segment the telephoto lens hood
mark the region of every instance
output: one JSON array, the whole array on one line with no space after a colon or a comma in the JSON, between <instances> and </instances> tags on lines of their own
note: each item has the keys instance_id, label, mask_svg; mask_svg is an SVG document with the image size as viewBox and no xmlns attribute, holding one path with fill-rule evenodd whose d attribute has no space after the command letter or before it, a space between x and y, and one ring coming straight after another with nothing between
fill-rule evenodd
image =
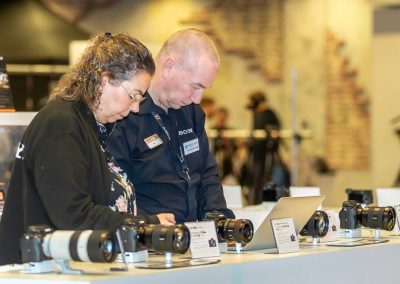
<instances>
[{"instance_id":1,"label":"telephoto lens hood","mask_svg":"<svg viewBox=\"0 0 400 284\"><path fill-rule=\"evenodd\" d=\"M50 259L61 260L71 260L85 262L110 262L114 261L117 255L117 240L115 234L108 231L98 230L86 230L82 231L64 230L58 230L54 231L49 227L45 225L37 225L28 227L28 233L24 234L20 242L20 246L23 263L32 262L39 262Z\"/></svg>"},{"instance_id":2,"label":"telephoto lens hood","mask_svg":"<svg viewBox=\"0 0 400 284\"><path fill-rule=\"evenodd\" d=\"M45 236L43 244L44 254L54 259L75 260L73 261L90 262L109 263L115 260L117 253L117 241L115 235L108 231L96 230L72 231L66 231L60 230Z\"/></svg>"},{"instance_id":3,"label":"telephoto lens hood","mask_svg":"<svg viewBox=\"0 0 400 284\"><path fill-rule=\"evenodd\" d=\"M303 236L310 236L313 238L320 238L324 237L328 233L329 227L329 218L326 212L325 211L317 210L308 221L307 223L300 232L299 234Z\"/></svg>"}]
</instances>

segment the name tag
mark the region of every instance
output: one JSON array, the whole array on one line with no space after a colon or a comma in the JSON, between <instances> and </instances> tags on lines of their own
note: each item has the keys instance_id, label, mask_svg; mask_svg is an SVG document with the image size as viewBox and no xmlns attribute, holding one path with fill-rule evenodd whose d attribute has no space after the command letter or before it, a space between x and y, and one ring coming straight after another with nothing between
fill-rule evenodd
<instances>
[{"instance_id":1,"label":"name tag","mask_svg":"<svg viewBox=\"0 0 400 284\"><path fill-rule=\"evenodd\" d=\"M149 148L152 149L162 144L163 144L163 142L160 137L156 134L154 134L144 139L144 141Z\"/></svg>"},{"instance_id":2,"label":"name tag","mask_svg":"<svg viewBox=\"0 0 400 284\"><path fill-rule=\"evenodd\" d=\"M184 155L186 156L190 154L200 150L199 145L199 143L198 138L195 138L195 139L188 141L184 143L183 142Z\"/></svg>"}]
</instances>

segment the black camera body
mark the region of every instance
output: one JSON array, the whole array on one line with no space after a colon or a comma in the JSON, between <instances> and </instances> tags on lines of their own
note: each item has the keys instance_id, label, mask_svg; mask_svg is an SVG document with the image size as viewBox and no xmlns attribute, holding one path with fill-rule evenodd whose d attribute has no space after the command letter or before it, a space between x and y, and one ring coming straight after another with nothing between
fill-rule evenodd
<instances>
[{"instance_id":1,"label":"black camera body","mask_svg":"<svg viewBox=\"0 0 400 284\"><path fill-rule=\"evenodd\" d=\"M28 233L23 236L20 241L20 247L21 253L22 263L35 262L41 262L46 260L50 260L51 258L45 255L43 249L43 243L45 235L53 232L53 229L47 226L43 225L39 225L35 226L30 226L28 229Z\"/></svg>"},{"instance_id":2,"label":"black camera body","mask_svg":"<svg viewBox=\"0 0 400 284\"><path fill-rule=\"evenodd\" d=\"M189 249L190 243L190 232L186 225L176 225L168 226L159 224L155 225L146 223L143 219L137 218L126 218L124 223L120 228L123 246L125 252L135 252L143 250L152 250L163 253L167 252L183 254Z\"/></svg>"},{"instance_id":3,"label":"black camera body","mask_svg":"<svg viewBox=\"0 0 400 284\"><path fill-rule=\"evenodd\" d=\"M273 181L268 181L263 187L263 201L271 201L276 202L281 198L290 196L290 193L288 188L284 186L278 185Z\"/></svg>"},{"instance_id":4,"label":"black camera body","mask_svg":"<svg viewBox=\"0 0 400 284\"><path fill-rule=\"evenodd\" d=\"M213 211L211 212L207 212L205 216L205 220L213 220L215 223L218 239L219 243L225 242L229 242L234 241L238 243L245 244L251 241L253 237L254 233L254 229L253 225L251 221L247 219L227 219L225 215L218 211Z\"/></svg>"},{"instance_id":5,"label":"black camera body","mask_svg":"<svg viewBox=\"0 0 400 284\"><path fill-rule=\"evenodd\" d=\"M339 213L340 225L341 229L356 229L361 227L361 226L373 229L381 229L389 231L393 230L395 223L395 218L396 216L394 208L390 206L384 207L371 206L363 208L359 202L353 200L343 202L342 208Z\"/></svg>"},{"instance_id":6,"label":"black camera body","mask_svg":"<svg viewBox=\"0 0 400 284\"><path fill-rule=\"evenodd\" d=\"M349 229L353 230L358 228L361 227L361 224L359 216L361 215L362 208L361 204L354 200L349 200L351 201L347 201L343 202L341 211L339 212L340 226L341 229Z\"/></svg>"},{"instance_id":7,"label":"black camera body","mask_svg":"<svg viewBox=\"0 0 400 284\"><path fill-rule=\"evenodd\" d=\"M117 255L117 241L115 235L108 231L96 230L75 231L61 230L55 231L47 225L36 225L28 227L28 232L24 234L20 241L21 257L23 263L40 262L53 259L58 260L68 260L92 262L110 262L114 261Z\"/></svg>"}]
</instances>

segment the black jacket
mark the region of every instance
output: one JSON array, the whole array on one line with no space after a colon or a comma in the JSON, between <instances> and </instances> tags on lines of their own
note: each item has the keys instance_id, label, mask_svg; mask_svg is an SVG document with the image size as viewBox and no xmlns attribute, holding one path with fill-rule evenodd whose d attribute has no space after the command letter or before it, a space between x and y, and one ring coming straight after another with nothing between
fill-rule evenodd
<instances>
[{"instance_id":1,"label":"black jacket","mask_svg":"<svg viewBox=\"0 0 400 284\"><path fill-rule=\"evenodd\" d=\"M55 229L73 230L95 229L114 230L122 224L124 217L119 213L113 211L107 206L112 178L103 153L100 149L95 119L91 111L82 103L73 102L67 103L51 102L38 113L26 130L18 149L2 217L0 225L0 265L20 262L19 247L19 241L29 225L46 224Z\"/></svg>"},{"instance_id":2,"label":"black jacket","mask_svg":"<svg viewBox=\"0 0 400 284\"><path fill-rule=\"evenodd\" d=\"M149 94L142 104L138 114L131 114L125 119L120 121L110 138L108 148L116 159L119 166L126 171L130 179L134 181L138 208L148 214L157 214L163 212L174 213L177 223L188 221L202 220L206 211L218 210L222 212L229 218L234 218L234 214L226 205L216 163L210 152L207 136L204 128L205 116L200 106L193 104L177 109L169 109L168 114L154 103ZM190 180L183 169L182 157L189 170ZM160 143L157 138L162 139L162 144L156 145ZM182 145L182 154L178 147ZM162 119L157 120L155 114ZM163 125L167 131L162 130Z\"/></svg>"}]
</instances>

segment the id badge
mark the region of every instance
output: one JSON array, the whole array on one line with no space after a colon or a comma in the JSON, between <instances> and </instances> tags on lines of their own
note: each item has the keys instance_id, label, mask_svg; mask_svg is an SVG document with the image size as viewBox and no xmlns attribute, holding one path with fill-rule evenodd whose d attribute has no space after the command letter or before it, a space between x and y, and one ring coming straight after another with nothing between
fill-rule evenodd
<instances>
[{"instance_id":1,"label":"id badge","mask_svg":"<svg viewBox=\"0 0 400 284\"><path fill-rule=\"evenodd\" d=\"M154 134L144 139L144 141L149 148L150 149L152 149L162 144L164 144L163 143L162 139L157 135L159 134Z\"/></svg>"},{"instance_id":2,"label":"id badge","mask_svg":"<svg viewBox=\"0 0 400 284\"><path fill-rule=\"evenodd\" d=\"M188 141L184 143L183 144L184 155L186 156L192 153L196 152L200 150L199 143L199 142L198 138L195 138L195 139Z\"/></svg>"}]
</instances>

